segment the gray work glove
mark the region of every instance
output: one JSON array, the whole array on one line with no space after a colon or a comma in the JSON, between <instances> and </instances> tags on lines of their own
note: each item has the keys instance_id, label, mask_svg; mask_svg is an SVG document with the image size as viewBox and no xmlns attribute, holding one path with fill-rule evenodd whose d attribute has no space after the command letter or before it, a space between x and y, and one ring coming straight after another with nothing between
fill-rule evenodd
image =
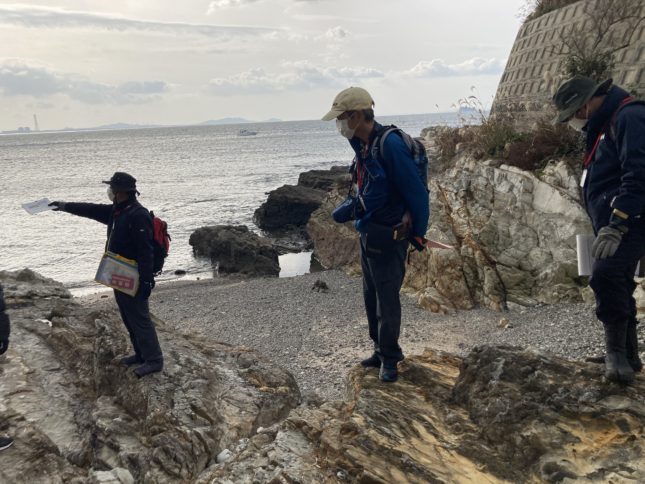
<instances>
[{"instance_id":1,"label":"gray work glove","mask_svg":"<svg viewBox=\"0 0 645 484\"><path fill-rule=\"evenodd\" d=\"M50 203L47 205L54 208L52 209L55 211L65 211L65 202L59 201L54 201Z\"/></svg>"},{"instance_id":2,"label":"gray work glove","mask_svg":"<svg viewBox=\"0 0 645 484\"><path fill-rule=\"evenodd\" d=\"M591 253L593 258L600 260L613 256L616 252L622 240L623 235L628 231L627 227L623 226L607 225L599 230L598 234L593 243Z\"/></svg>"}]
</instances>

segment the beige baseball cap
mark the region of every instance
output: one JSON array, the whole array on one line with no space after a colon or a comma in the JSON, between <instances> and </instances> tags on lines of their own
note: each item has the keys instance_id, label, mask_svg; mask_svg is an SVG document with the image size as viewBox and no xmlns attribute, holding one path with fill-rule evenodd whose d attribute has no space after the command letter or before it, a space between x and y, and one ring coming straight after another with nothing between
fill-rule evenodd
<instances>
[{"instance_id":1,"label":"beige baseball cap","mask_svg":"<svg viewBox=\"0 0 645 484\"><path fill-rule=\"evenodd\" d=\"M324 121L328 121L336 118L343 113L347 111L354 111L372 108L375 104L370 94L365 89L358 87L349 87L338 94L333 101L332 108L322 119Z\"/></svg>"}]
</instances>

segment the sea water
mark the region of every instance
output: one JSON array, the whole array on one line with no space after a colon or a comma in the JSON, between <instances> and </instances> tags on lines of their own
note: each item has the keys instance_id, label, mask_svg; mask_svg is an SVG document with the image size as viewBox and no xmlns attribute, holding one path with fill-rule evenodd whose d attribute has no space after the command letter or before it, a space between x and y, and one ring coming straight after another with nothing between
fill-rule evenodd
<instances>
[{"instance_id":1,"label":"sea water","mask_svg":"<svg viewBox=\"0 0 645 484\"><path fill-rule=\"evenodd\" d=\"M69 288L90 288L105 243L106 228L96 222L59 212L46 212L30 216L20 205L44 198L72 202L109 203L102 180L107 180L116 171L126 171L136 177L141 203L168 222L172 243L162 278L172 278L175 270L187 271L189 277L202 277L211 273L210 261L194 258L188 240L191 233L199 227L218 224L243 224L257 230L252 221L253 213L266 199L268 192L284 184L295 184L301 171L324 169L340 164L349 165L353 154L347 142L337 133L334 122L304 121L217 126L172 127L105 131L38 133L0 136L0 270L17 270L26 267L65 283ZM417 136L424 127L440 124L456 124L456 115L427 114L379 118L385 124L393 123ZM298 275L308 270L310 254L282 256L282 276ZM256 136L238 136L241 128L257 132Z\"/></svg>"}]
</instances>

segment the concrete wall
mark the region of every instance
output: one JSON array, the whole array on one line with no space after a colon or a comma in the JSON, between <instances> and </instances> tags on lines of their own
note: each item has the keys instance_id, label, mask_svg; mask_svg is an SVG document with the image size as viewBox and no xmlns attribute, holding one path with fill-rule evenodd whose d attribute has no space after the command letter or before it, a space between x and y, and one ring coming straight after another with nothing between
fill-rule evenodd
<instances>
[{"instance_id":1,"label":"concrete wall","mask_svg":"<svg viewBox=\"0 0 645 484\"><path fill-rule=\"evenodd\" d=\"M551 110L551 98L558 86L564 79L564 57L553 54L554 47L563 32L588 20L585 9L589 3L593 3L597 0L582 0L568 6L548 13L534 20L527 22L520 28L498 88L492 110L493 113L514 112L520 124L528 124ZM641 23L630 47L618 52L615 56L616 66L612 76L615 83L630 89L636 89L641 96L645 96L645 23Z\"/></svg>"}]
</instances>

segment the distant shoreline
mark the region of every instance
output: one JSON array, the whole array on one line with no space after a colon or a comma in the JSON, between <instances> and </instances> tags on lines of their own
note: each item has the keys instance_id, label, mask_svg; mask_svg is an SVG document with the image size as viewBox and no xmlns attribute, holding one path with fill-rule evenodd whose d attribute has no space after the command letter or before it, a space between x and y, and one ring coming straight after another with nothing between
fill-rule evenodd
<instances>
[{"instance_id":1,"label":"distant shoreline","mask_svg":"<svg viewBox=\"0 0 645 484\"><path fill-rule=\"evenodd\" d=\"M253 124L294 123L320 121L316 119L308 120L290 120L272 119L260 121L250 120L239 118L225 118L217 120L210 120L198 123L180 124L146 124L142 125L123 123L117 123L101 126L82 128L76 128L68 127L60 129L44 130L32 130L25 132L21 132L17 130L6 130L0 131L0 136L32 135L66 133L108 131L118 131L173 128L224 126L236 126ZM379 115L378 118L389 118L410 116L437 115L458 115L459 111L446 111L448 112L426 113L390 114Z\"/></svg>"}]
</instances>

